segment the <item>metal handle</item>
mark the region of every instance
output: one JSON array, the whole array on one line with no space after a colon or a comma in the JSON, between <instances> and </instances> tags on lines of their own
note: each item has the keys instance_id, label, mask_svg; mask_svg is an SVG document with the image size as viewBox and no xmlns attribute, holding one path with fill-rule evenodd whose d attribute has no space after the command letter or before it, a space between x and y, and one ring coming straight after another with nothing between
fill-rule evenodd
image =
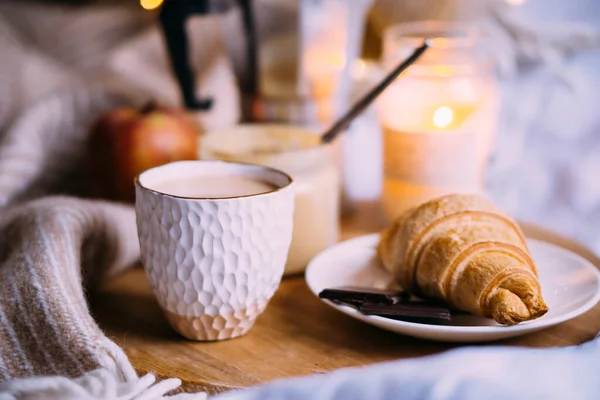
<instances>
[{"instance_id":1,"label":"metal handle","mask_svg":"<svg viewBox=\"0 0 600 400\"><path fill-rule=\"evenodd\" d=\"M166 0L161 9L159 17L171 63L180 91L185 107L194 110L201 110L205 111L210 110L213 104L213 99L209 98L201 99L197 98L195 92L195 75L190 64L189 55L189 44L187 32L185 28L187 19L191 16L201 14L209 14L209 0Z\"/></svg>"},{"instance_id":2,"label":"metal handle","mask_svg":"<svg viewBox=\"0 0 600 400\"><path fill-rule=\"evenodd\" d=\"M242 12L243 24L246 41L246 74L247 79L243 83L244 87L242 88L243 92L247 94L249 93L254 94L257 92L258 78L257 72L258 64L257 57L258 47L256 31L254 25L254 17L252 9L252 0L238 0L238 4Z\"/></svg>"}]
</instances>

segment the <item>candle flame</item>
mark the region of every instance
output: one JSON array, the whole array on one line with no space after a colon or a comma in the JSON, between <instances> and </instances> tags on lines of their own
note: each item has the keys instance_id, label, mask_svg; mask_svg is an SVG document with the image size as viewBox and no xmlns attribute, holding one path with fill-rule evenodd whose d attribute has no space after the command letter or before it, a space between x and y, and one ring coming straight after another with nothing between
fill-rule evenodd
<instances>
[{"instance_id":1,"label":"candle flame","mask_svg":"<svg viewBox=\"0 0 600 400\"><path fill-rule=\"evenodd\" d=\"M158 8L163 2L163 0L140 0L140 6L146 10L152 10Z\"/></svg>"},{"instance_id":2,"label":"candle flame","mask_svg":"<svg viewBox=\"0 0 600 400\"><path fill-rule=\"evenodd\" d=\"M433 117L433 121L434 125L438 128L444 128L451 124L453 120L454 116L454 112L450 107L446 106L441 106L435 110Z\"/></svg>"},{"instance_id":3,"label":"candle flame","mask_svg":"<svg viewBox=\"0 0 600 400\"><path fill-rule=\"evenodd\" d=\"M452 72L450 66L446 65L438 65L434 66L434 72L436 75L443 76L449 76L451 73Z\"/></svg>"}]
</instances>

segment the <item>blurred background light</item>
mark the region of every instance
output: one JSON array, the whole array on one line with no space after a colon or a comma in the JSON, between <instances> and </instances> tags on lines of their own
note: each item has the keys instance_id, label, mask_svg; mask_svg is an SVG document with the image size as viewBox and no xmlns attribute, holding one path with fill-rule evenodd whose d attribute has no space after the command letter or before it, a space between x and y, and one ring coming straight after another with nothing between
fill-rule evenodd
<instances>
[{"instance_id":1,"label":"blurred background light","mask_svg":"<svg viewBox=\"0 0 600 400\"><path fill-rule=\"evenodd\" d=\"M140 0L140 5L146 10L152 10L158 8L163 2L163 0Z\"/></svg>"}]
</instances>

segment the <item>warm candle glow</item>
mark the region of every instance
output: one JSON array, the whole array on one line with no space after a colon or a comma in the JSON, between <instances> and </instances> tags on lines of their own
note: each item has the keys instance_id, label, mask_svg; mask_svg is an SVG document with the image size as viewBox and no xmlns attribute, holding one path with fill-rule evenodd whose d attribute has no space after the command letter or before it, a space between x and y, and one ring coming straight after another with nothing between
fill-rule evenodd
<instances>
[{"instance_id":1,"label":"warm candle glow","mask_svg":"<svg viewBox=\"0 0 600 400\"><path fill-rule=\"evenodd\" d=\"M508 3L514 5L521 5L527 0L504 0Z\"/></svg>"},{"instance_id":2,"label":"warm candle glow","mask_svg":"<svg viewBox=\"0 0 600 400\"><path fill-rule=\"evenodd\" d=\"M163 2L163 0L140 0L140 5L146 10L152 10L158 8Z\"/></svg>"},{"instance_id":3,"label":"warm candle glow","mask_svg":"<svg viewBox=\"0 0 600 400\"><path fill-rule=\"evenodd\" d=\"M355 80L359 80L364 78L367 70L367 65L365 61L361 59L358 59L353 63L351 71L352 76Z\"/></svg>"},{"instance_id":4,"label":"warm candle glow","mask_svg":"<svg viewBox=\"0 0 600 400\"><path fill-rule=\"evenodd\" d=\"M443 106L436 109L433 115L433 121L434 125L438 128L444 128L450 125L453 120L454 116L454 112L449 106Z\"/></svg>"},{"instance_id":5,"label":"warm candle glow","mask_svg":"<svg viewBox=\"0 0 600 400\"><path fill-rule=\"evenodd\" d=\"M447 65L437 65L433 67L434 71L435 74L439 76L446 77L451 75L452 71L451 67Z\"/></svg>"}]
</instances>

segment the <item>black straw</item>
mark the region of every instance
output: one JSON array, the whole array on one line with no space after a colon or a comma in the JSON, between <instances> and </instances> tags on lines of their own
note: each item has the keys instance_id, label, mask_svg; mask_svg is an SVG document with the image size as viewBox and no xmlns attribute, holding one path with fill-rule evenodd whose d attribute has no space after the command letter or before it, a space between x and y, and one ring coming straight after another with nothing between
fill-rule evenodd
<instances>
[{"instance_id":1,"label":"black straw","mask_svg":"<svg viewBox=\"0 0 600 400\"><path fill-rule=\"evenodd\" d=\"M428 41L426 39L421 47L416 49L411 56L404 61L389 74L386 78L359 101L336 123L325 132L321 137L321 143L328 143L335 139L339 133L345 131L353 120L359 115L386 89L402 72L419 59L422 54L428 49L429 45Z\"/></svg>"}]
</instances>

